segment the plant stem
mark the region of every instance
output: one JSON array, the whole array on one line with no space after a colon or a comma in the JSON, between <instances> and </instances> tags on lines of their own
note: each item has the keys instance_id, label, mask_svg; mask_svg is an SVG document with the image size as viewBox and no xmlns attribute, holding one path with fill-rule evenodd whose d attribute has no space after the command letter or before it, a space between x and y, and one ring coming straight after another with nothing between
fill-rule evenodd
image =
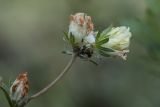
<instances>
[{"instance_id":1,"label":"plant stem","mask_svg":"<svg viewBox=\"0 0 160 107\"><path fill-rule=\"evenodd\" d=\"M30 97L29 100L30 101L32 99L34 99L38 97L46 92L52 87L56 85L56 83L58 83L63 77L71 67L73 64L77 56L76 54L73 54L71 59L67 65L62 71L56 78L55 80L54 80L44 88L35 94Z\"/></svg>"}]
</instances>

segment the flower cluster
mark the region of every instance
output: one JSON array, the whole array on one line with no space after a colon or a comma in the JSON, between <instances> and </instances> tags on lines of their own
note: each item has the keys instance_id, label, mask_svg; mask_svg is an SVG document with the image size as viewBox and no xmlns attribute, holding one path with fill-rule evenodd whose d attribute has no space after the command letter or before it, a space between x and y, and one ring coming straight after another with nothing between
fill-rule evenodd
<instances>
[{"instance_id":1,"label":"flower cluster","mask_svg":"<svg viewBox=\"0 0 160 107\"><path fill-rule=\"evenodd\" d=\"M67 33L65 33L65 40L69 41L73 49L73 52L77 54L82 58L90 58L94 53L98 53L104 56L118 56L126 60L127 56L127 54L129 51L130 39L132 34L131 33L129 28L124 26L118 27L110 27L101 32L94 32L94 26L91 17L84 13L76 13L75 15L71 15L70 18L69 32ZM97 52L94 51L99 51Z\"/></svg>"}]
</instances>

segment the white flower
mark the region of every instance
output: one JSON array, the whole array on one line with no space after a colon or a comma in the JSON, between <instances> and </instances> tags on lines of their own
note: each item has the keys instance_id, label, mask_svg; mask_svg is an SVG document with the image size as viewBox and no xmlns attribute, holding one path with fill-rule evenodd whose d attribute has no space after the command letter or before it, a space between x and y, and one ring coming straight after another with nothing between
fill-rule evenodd
<instances>
[{"instance_id":1,"label":"white flower","mask_svg":"<svg viewBox=\"0 0 160 107\"><path fill-rule=\"evenodd\" d=\"M71 15L70 18L69 33L72 33L75 37L75 42L79 43L82 42L83 38L92 32L94 27L93 28L93 24L90 16L88 16L84 13L76 13L75 15Z\"/></svg>"},{"instance_id":2,"label":"white flower","mask_svg":"<svg viewBox=\"0 0 160 107\"><path fill-rule=\"evenodd\" d=\"M15 101L19 101L24 98L24 97L28 95L29 88L28 83L27 73L21 73L23 74L19 74L19 75L13 83L10 89L10 95L12 100Z\"/></svg>"},{"instance_id":3,"label":"white flower","mask_svg":"<svg viewBox=\"0 0 160 107\"><path fill-rule=\"evenodd\" d=\"M117 50L121 50L128 49L130 43L131 33L129 30L130 29L123 26L122 27L112 28L112 30L106 35L109 35L109 41L105 44L103 45L106 47L107 47Z\"/></svg>"},{"instance_id":4,"label":"white flower","mask_svg":"<svg viewBox=\"0 0 160 107\"><path fill-rule=\"evenodd\" d=\"M129 49L131 34L130 29L124 26L122 26L120 27L112 28L110 32L106 34L106 36L108 35L109 37L109 41L105 44L104 43L103 47L110 48L114 50L116 51L111 53L113 54L111 55L119 56L123 58L124 59L126 59L127 55L128 51L129 53L128 47Z\"/></svg>"}]
</instances>

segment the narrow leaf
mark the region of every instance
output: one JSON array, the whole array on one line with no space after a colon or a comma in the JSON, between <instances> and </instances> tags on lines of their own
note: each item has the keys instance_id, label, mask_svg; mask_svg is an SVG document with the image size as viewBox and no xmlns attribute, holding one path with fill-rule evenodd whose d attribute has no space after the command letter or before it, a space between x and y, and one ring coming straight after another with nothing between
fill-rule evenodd
<instances>
[{"instance_id":1,"label":"narrow leaf","mask_svg":"<svg viewBox=\"0 0 160 107\"><path fill-rule=\"evenodd\" d=\"M70 42L73 46L75 42L75 40L74 35L71 33L70 34Z\"/></svg>"},{"instance_id":2,"label":"narrow leaf","mask_svg":"<svg viewBox=\"0 0 160 107\"><path fill-rule=\"evenodd\" d=\"M64 32L63 31L65 39L68 40L69 40L68 33Z\"/></svg>"},{"instance_id":3,"label":"narrow leaf","mask_svg":"<svg viewBox=\"0 0 160 107\"><path fill-rule=\"evenodd\" d=\"M99 38L101 33L100 32L99 30L96 36L96 40L97 42Z\"/></svg>"},{"instance_id":4,"label":"narrow leaf","mask_svg":"<svg viewBox=\"0 0 160 107\"><path fill-rule=\"evenodd\" d=\"M98 63L90 59L89 61L95 65L98 66Z\"/></svg>"},{"instance_id":5,"label":"narrow leaf","mask_svg":"<svg viewBox=\"0 0 160 107\"><path fill-rule=\"evenodd\" d=\"M8 93L4 88L0 86L0 88L3 92L10 106L11 107L13 107L13 105L10 97Z\"/></svg>"},{"instance_id":6,"label":"narrow leaf","mask_svg":"<svg viewBox=\"0 0 160 107\"><path fill-rule=\"evenodd\" d=\"M73 52L65 50L61 52L64 54L71 55L73 54Z\"/></svg>"},{"instance_id":7,"label":"narrow leaf","mask_svg":"<svg viewBox=\"0 0 160 107\"><path fill-rule=\"evenodd\" d=\"M109 57L111 56L105 52L101 50L99 50L99 52L102 56Z\"/></svg>"},{"instance_id":8,"label":"narrow leaf","mask_svg":"<svg viewBox=\"0 0 160 107\"><path fill-rule=\"evenodd\" d=\"M102 40L97 41L96 45L99 46L100 46L108 42L109 40L109 38L105 38Z\"/></svg>"},{"instance_id":9,"label":"narrow leaf","mask_svg":"<svg viewBox=\"0 0 160 107\"><path fill-rule=\"evenodd\" d=\"M110 52L114 52L114 50L112 49L100 46L97 47L97 48L103 51Z\"/></svg>"}]
</instances>

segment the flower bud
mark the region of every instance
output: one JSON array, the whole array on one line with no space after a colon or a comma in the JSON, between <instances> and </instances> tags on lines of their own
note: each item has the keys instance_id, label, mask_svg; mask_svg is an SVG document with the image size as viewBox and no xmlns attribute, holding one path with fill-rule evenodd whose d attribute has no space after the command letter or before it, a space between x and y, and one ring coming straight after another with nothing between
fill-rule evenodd
<instances>
[{"instance_id":1,"label":"flower bud","mask_svg":"<svg viewBox=\"0 0 160 107\"><path fill-rule=\"evenodd\" d=\"M75 42L78 43L82 42L83 38L92 32L94 28L93 25L92 21L90 16L88 16L84 13L76 13L75 15L71 15L70 18L69 33L69 34L71 33L73 34L75 38Z\"/></svg>"},{"instance_id":2,"label":"flower bud","mask_svg":"<svg viewBox=\"0 0 160 107\"><path fill-rule=\"evenodd\" d=\"M18 101L22 100L22 99L28 95L29 88L28 81L27 73L21 73L23 74L19 74L19 75L13 83L10 89L10 95L12 100L17 102Z\"/></svg>"},{"instance_id":3,"label":"flower bud","mask_svg":"<svg viewBox=\"0 0 160 107\"><path fill-rule=\"evenodd\" d=\"M122 27L112 28L111 31L106 35L109 35L109 41L105 44L103 45L106 47L111 48L115 50L123 50L128 49L130 43L131 33L129 30L130 29L123 26Z\"/></svg>"},{"instance_id":4,"label":"flower bud","mask_svg":"<svg viewBox=\"0 0 160 107\"><path fill-rule=\"evenodd\" d=\"M103 47L110 48L116 51L114 52L112 52L112 55L110 52L111 55L123 57L121 58L126 59L127 55L128 51L129 52L128 48L130 44L131 33L129 28L128 28L124 26L123 26L121 27L112 28L111 31L110 31L105 35L108 36L109 36L109 41L107 43L103 44Z\"/></svg>"}]
</instances>

